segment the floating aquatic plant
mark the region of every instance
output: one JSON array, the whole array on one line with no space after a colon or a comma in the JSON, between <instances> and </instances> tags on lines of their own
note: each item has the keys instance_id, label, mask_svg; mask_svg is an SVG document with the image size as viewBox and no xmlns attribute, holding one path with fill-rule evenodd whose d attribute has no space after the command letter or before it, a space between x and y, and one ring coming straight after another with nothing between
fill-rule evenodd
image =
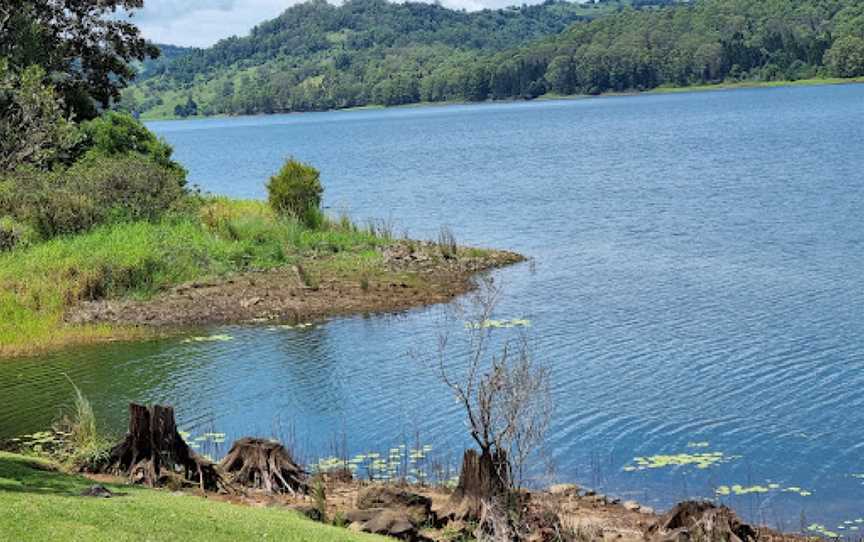
<instances>
[{"instance_id":1,"label":"floating aquatic plant","mask_svg":"<svg viewBox=\"0 0 864 542\"><path fill-rule=\"evenodd\" d=\"M812 492L793 485L784 489L780 484L774 483L769 483L766 485L756 485L744 486L739 484L729 485L720 485L715 490L715 495L720 496L756 494L774 492L795 493L803 497L812 496Z\"/></svg>"},{"instance_id":2,"label":"floating aquatic plant","mask_svg":"<svg viewBox=\"0 0 864 542\"><path fill-rule=\"evenodd\" d=\"M223 334L218 335L204 336L191 337L184 340L183 343L189 343L212 342L225 342L233 340L233 337Z\"/></svg>"},{"instance_id":3,"label":"floating aquatic plant","mask_svg":"<svg viewBox=\"0 0 864 542\"><path fill-rule=\"evenodd\" d=\"M812 532L822 535L828 538L838 538L839 534L833 531L828 530L824 525L818 523L814 523L809 525L807 529Z\"/></svg>"},{"instance_id":4,"label":"floating aquatic plant","mask_svg":"<svg viewBox=\"0 0 864 542\"><path fill-rule=\"evenodd\" d=\"M465 327L469 329L506 328L523 327L529 327L531 324L530 320L524 319L498 320L487 319L480 322L466 322Z\"/></svg>"},{"instance_id":5,"label":"floating aquatic plant","mask_svg":"<svg viewBox=\"0 0 864 542\"><path fill-rule=\"evenodd\" d=\"M424 483L428 475L422 465L427 456L433 449L431 445L426 445L416 448L409 448L403 444L398 447L390 448L386 454L375 452L360 453L349 459L333 457L321 458L309 468L316 472L325 472L342 469L348 469L354 474L362 473L366 477L375 481L386 481L398 478L402 478L411 483Z\"/></svg>"},{"instance_id":6,"label":"floating aquatic plant","mask_svg":"<svg viewBox=\"0 0 864 542\"><path fill-rule=\"evenodd\" d=\"M694 466L699 469L705 469L718 464L731 461L740 458L740 456L727 456L723 453L718 451L695 453L683 453L667 455L657 455L645 457L635 457L632 464L624 467L624 472L630 472L641 471L649 469L657 469L669 467Z\"/></svg>"},{"instance_id":7,"label":"floating aquatic plant","mask_svg":"<svg viewBox=\"0 0 864 542\"><path fill-rule=\"evenodd\" d=\"M271 331L285 330L298 329L303 329L312 327L316 324L310 323L300 323L295 325L285 324L269 326L267 329Z\"/></svg>"}]
</instances>

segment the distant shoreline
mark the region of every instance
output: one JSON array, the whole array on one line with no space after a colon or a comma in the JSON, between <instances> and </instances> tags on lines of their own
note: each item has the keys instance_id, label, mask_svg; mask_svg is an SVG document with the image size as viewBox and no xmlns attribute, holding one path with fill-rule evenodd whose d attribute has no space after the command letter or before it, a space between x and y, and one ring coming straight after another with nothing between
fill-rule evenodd
<instances>
[{"instance_id":1,"label":"distant shoreline","mask_svg":"<svg viewBox=\"0 0 864 542\"><path fill-rule=\"evenodd\" d=\"M220 114L207 116L199 115L186 117L141 115L140 119L145 122L218 119L273 116L274 115L298 115L310 113L341 112L439 107L460 105L501 104L524 103L536 101L571 100L582 100L595 98L624 97L647 95L689 93L746 89L825 86L864 84L864 76L854 78L819 78L777 81L752 81L728 82L704 85L678 86L664 86L642 91L637 90L616 92L608 92L594 95L586 94L561 95L548 93L530 100L524 99L490 100L478 101L461 101L457 100L433 102L424 101L390 106L375 104L317 111L290 111L241 115Z\"/></svg>"}]
</instances>

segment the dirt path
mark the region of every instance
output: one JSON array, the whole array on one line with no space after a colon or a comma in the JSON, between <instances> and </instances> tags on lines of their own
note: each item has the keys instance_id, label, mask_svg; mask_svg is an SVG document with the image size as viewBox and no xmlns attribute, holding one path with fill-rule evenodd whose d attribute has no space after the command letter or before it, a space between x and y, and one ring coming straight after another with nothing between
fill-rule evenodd
<instances>
[{"instance_id":1,"label":"dirt path","mask_svg":"<svg viewBox=\"0 0 864 542\"><path fill-rule=\"evenodd\" d=\"M66 321L73 324L105 323L125 325L168 326L190 326L210 324L274 322L294 324L332 316L368 313L393 312L447 301L472 289L472 278L477 273L523 261L525 257L511 252L459 248L454 256L434 244L399 241L383 249L372 265L360 264L344 257L327 256L307 258L295 265L270 271L240 273L229 277L183 284L147 301L123 300L105 300L81 304L67 314Z\"/></svg>"}]
</instances>

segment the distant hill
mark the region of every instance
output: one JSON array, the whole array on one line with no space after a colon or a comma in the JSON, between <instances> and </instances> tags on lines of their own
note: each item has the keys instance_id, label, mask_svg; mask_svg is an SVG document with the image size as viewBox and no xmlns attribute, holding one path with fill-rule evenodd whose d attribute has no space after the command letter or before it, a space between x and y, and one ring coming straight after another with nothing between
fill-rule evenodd
<instances>
[{"instance_id":1,"label":"distant hill","mask_svg":"<svg viewBox=\"0 0 864 542\"><path fill-rule=\"evenodd\" d=\"M391 3L384 0L350 0L338 7L321 0L309 0L254 28L249 36L228 38L207 49L166 49L165 58L143 67L140 80L126 91L121 107L150 116L173 116L264 113L334 109L373 104L392 105L431 101L531 98L548 93L567 94L651 89L662 85L682 86L733 80L783 80L828 75L848 77L864 74L864 2L851 0L597 0L583 4L552 0L539 5L470 12L451 10L431 3Z\"/></svg>"},{"instance_id":2,"label":"distant hill","mask_svg":"<svg viewBox=\"0 0 864 542\"><path fill-rule=\"evenodd\" d=\"M152 115L171 115L178 106L190 105L198 114L239 113L326 109L378 103L408 103L420 99L419 79L437 66L478 53L490 53L527 44L542 37L557 34L575 22L608 13L626 4L615 0L585 4L554 0L538 5L469 12L448 9L435 4L411 2L394 3L383 0L350 0L338 7L321 0L313 0L288 8L283 14L254 28L248 36L224 39L208 49L188 49L162 45L163 58L142 65L138 83L124 94L124 108ZM407 86L398 97L396 88L381 83L394 77ZM649 0L664 3L670 0Z\"/></svg>"}]
</instances>

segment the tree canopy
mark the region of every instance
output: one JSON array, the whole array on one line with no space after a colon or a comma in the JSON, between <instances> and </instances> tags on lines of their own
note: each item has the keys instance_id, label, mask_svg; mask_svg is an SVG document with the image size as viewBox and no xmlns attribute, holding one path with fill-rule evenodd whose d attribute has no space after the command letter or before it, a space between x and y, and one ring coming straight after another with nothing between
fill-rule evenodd
<instances>
[{"instance_id":1,"label":"tree canopy","mask_svg":"<svg viewBox=\"0 0 864 542\"><path fill-rule=\"evenodd\" d=\"M143 7L143 0L0 0L0 54L13 72L22 72L31 66L40 66L44 71L46 79L55 87L68 111L78 119L88 119L97 116L97 106L108 107L135 74L127 62L134 60L142 61L159 54L158 48L146 42L135 25L128 19L135 10Z\"/></svg>"}]
</instances>

